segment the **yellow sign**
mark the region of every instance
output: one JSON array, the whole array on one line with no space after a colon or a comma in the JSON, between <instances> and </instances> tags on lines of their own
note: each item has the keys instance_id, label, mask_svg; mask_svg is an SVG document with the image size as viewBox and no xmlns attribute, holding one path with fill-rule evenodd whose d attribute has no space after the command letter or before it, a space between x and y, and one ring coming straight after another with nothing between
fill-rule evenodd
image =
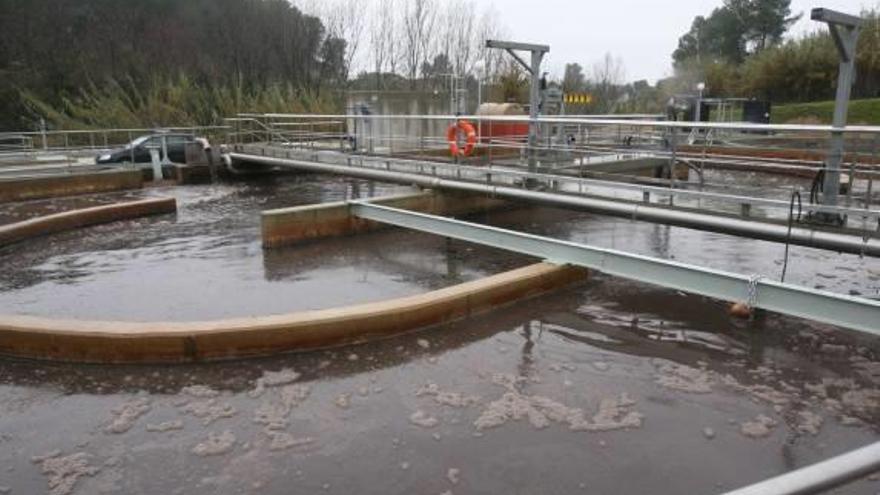
<instances>
[{"instance_id":1,"label":"yellow sign","mask_svg":"<svg viewBox=\"0 0 880 495\"><path fill-rule=\"evenodd\" d=\"M591 94L583 93L571 93L565 95L565 101L567 104L584 105L588 105L593 102L593 98Z\"/></svg>"}]
</instances>

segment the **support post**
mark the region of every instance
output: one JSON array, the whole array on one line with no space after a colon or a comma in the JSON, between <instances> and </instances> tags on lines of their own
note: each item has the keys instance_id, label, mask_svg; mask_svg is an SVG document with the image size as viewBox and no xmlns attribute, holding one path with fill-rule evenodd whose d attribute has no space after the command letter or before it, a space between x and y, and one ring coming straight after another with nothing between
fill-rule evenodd
<instances>
[{"instance_id":1,"label":"support post","mask_svg":"<svg viewBox=\"0 0 880 495\"><path fill-rule=\"evenodd\" d=\"M544 57L550 50L549 46L514 42L486 40L486 48L504 49L531 74L530 103L528 145L528 168L530 173L537 173L537 147L539 139L539 127L538 119L540 115L541 97L541 67ZM515 51L527 51L531 53L530 63L526 63ZM526 182L529 189L533 185L534 179L529 178Z\"/></svg>"},{"instance_id":2,"label":"support post","mask_svg":"<svg viewBox=\"0 0 880 495\"><path fill-rule=\"evenodd\" d=\"M844 154L844 135L843 131L846 126L848 109L855 72L855 60L857 43L863 21L861 18L817 7L811 13L811 20L827 23L838 51L840 62L834 113L832 125L834 129L831 134L830 146L826 162L822 203L831 206L837 206L840 186L840 172ZM823 220L829 223L842 224L844 220L840 214L823 214Z\"/></svg>"},{"instance_id":3,"label":"support post","mask_svg":"<svg viewBox=\"0 0 880 495\"><path fill-rule=\"evenodd\" d=\"M528 159L529 173L537 173L537 149L539 137L538 119L540 115L541 83L541 66L545 52L536 50L531 52L531 72L529 136L528 141L529 148Z\"/></svg>"}]
</instances>

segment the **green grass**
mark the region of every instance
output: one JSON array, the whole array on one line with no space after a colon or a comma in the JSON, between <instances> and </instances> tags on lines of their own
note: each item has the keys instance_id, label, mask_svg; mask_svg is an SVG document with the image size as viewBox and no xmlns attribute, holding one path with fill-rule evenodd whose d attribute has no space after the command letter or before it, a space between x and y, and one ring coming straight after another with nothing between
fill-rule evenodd
<instances>
[{"instance_id":1,"label":"green grass","mask_svg":"<svg viewBox=\"0 0 880 495\"><path fill-rule=\"evenodd\" d=\"M834 101L823 101L820 102L792 104L773 106L771 113L772 123L815 123L830 124L833 117ZM855 125L859 124L880 125L880 98L872 99L855 100L850 102L849 110L848 123Z\"/></svg>"}]
</instances>

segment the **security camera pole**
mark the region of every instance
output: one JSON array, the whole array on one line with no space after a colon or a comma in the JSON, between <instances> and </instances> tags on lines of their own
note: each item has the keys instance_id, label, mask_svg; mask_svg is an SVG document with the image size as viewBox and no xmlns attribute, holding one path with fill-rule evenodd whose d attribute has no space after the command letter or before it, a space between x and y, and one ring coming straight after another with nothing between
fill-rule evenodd
<instances>
[{"instance_id":1,"label":"security camera pole","mask_svg":"<svg viewBox=\"0 0 880 495\"><path fill-rule=\"evenodd\" d=\"M544 57L550 50L549 46L505 41L486 40L486 48L505 49L531 76L530 101L530 117L528 143L529 149L528 153L529 173L537 172L538 119L540 111L541 89L541 65ZM531 53L531 64L527 63L515 51L526 51ZM527 184L533 182L529 180Z\"/></svg>"},{"instance_id":2,"label":"security camera pole","mask_svg":"<svg viewBox=\"0 0 880 495\"><path fill-rule=\"evenodd\" d=\"M822 8L816 8L811 11L811 20L827 23L833 39L837 48L840 60L835 106L829 153L827 158L823 188L823 204L837 207L840 184L840 171L844 156L844 129L847 122L848 105L854 80L856 49L860 31L864 21L858 17ZM838 214L824 214L824 221L840 224L844 221Z\"/></svg>"}]
</instances>

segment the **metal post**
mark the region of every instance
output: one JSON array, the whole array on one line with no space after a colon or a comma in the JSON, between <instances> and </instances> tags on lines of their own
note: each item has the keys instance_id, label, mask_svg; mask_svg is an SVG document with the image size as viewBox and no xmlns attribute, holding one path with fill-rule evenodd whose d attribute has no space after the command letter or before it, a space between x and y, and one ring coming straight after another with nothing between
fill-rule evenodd
<instances>
[{"instance_id":1,"label":"metal post","mask_svg":"<svg viewBox=\"0 0 880 495\"><path fill-rule=\"evenodd\" d=\"M494 145L493 122L489 120L489 129L488 150L488 165L491 167L493 163L493 149Z\"/></svg>"},{"instance_id":2,"label":"metal post","mask_svg":"<svg viewBox=\"0 0 880 495\"><path fill-rule=\"evenodd\" d=\"M171 163L168 155L167 140L167 136L163 135L161 140L162 152L162 158L161 165L170 165Z\"/></svg>"},{"instance_id":3,"label":"metal post","mask_svg":"<svg viewBox=\"0 0 880 495\"><path fill-rule=\"evenodd\" d=\"M528 148L528 169L531 174L537 172L537 148L539 137L539 123L541 92L541 65L544 57L549 51L549 46L512 42L487 40L486 47L506 50L514 59L530 73L531 77L529 121ZM516 54L515 50L531 52L530 64ZM526 181L530 184L534 181L530 179Z\"/></svg>"},{"instance_id":4,"label":"metal post","mask_svg":"<svg viewBox=\"0 0 880 495\"><path fill-rule=\"evenodd\" d=\"M127 136L128 141L129 145L129 149L130 161L132 168L136 168L135 161L135 148L131 143L133 142L132 135L131 131L128 131Z\"/></svg>"},{"instance_id":5,"label":"metal post","mask_svg":"<svg viewBox=\"0 0 880 495\"><path fill-rule=\"evenodd\" d=\"M40 126L42 145L43 151L48 150L47 129L46 123L44 118L40 118Z\"/></svg>"},{"instance_id":6,"label":"metal post","mask_svg":"<svg viewBox=\"0 0 880 495\"><path fill-rule=\"evenodd\" d=\"M840 170L844 155L844 136L843 129L846 125L849 100L854 79L855 59L857 43L863 19L822 8L812 10L811 19L817 21L827 23L839 54L840 60L834 116L832 125L834 129L831 134L830 147L827 158L823 188L823 204L834 206L838 205L838 197L840 185ZM835 214L825 215L827 221L834 223L841 223L841 217Z\"/></svg>"},{"instance_id":7,"label":"metal post","mask_svg":"<svg viewBox=\"0 0 880 495\"><path fill-rule=\"evenodd\" d=\"M162 166L159 155L159 150L154 146L149 146L149 152L151 157L151 161L153 174L153 182L160 182L164 179L163 175Z\"/></svg>"},{"instance_id":8,"label":"metal post","mask_svg":"<svg viewBox=\"0 0 880 495\"><path fill-rule=\"evenodd\" d=\"M528 161L529 173L537 173L537 147L539 136L539 125L537 121L540 114L540 91L541 65L543 58L545 52L537 51L532 51L531 56L531 70L530 107L529 118L530 116L528 142L529 146Z\"/></svg>"},{"instance_id":9,"label":"metal post","mask_svg":"<svg viewBox=\"0 0 880 495\"><path fill-rule=\"evenodd\" d=\"M697 87L699 93L698 98L696 103L695 116L695 122L699 124L702 120L701 121L702 115L702 106L703 94L705 87L705 83L700 82Z\"/></svg>"},{"instance_id":10,"label":"metal post","mask_svg":"<svg viewBox=\"0 0 880 495\"><path fill-rule=\"evenodd\" d=\"M479 110L482 105L482 76L481 71L478 71L477 77L478 95L478 104L476 109L475 114L479 113ZM482 140L482 119L479 119L477 123L478 125L478 140Z\"/></svg>"},{"instance_id":11,"label":"metal post","mask_svg":"<svg viewBox=\"0 0 880 495\"><path fill-rule=\"evenodd\" d=\"M676 185L675 179L676 173L677 149L677 135L675 126L671 130L670 140L671 152L669 164L669 170L670 188L675 189Z\"/></svg>"},{"instance_id":12,"label":"metal post","mask_svg":"<svg viewBox=\"0 0 880 495\"><path fill-rule=\"evenodd\" d=\"M866 174L868 180L867 189L865 197L865 209L869 209L872 199L873 180L875 172L872 167ZM872 147L872 158L871 163L876 165L878 154L878 142L880 142L880 134L876 134L874 137Z\"/></svg>"}]
</instances>

